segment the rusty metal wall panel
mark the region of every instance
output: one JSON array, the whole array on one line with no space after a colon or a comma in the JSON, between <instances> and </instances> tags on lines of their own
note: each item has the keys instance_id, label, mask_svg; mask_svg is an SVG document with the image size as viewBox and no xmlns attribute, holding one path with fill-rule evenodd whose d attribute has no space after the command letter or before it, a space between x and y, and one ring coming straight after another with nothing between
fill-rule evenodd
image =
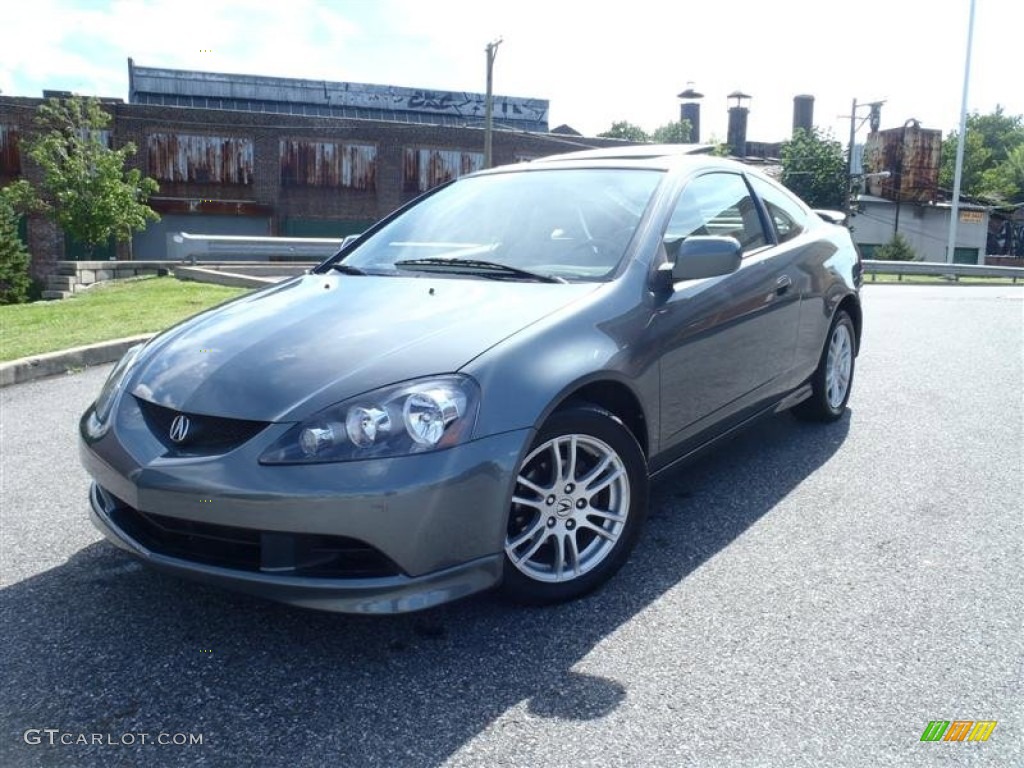
<instances>
[{"instance_id":1,"label":"rusty metal wall panel","mask_svg":"<svg viewBox=\"0 0 1024 768\"><path fill-rule=\"evenodd\" d=\"M19 139L19 132L16 126L0 125L0 174L11 175L19 175L21 171Z\"/></svg>"},{"instance_id":2,"label":"rusty metal wall panel","mask_svg":"<svg viewBox=\"0 0 1024 768\"><path fill-rule=\"evenodd\" d=\"M423 192L458 177L483 168L483 153L465 152L458 150L449 150L406 148L404 152L403 173L403 187L406 192Z\"/></svg>"},{"instance_id":3,"label":"rusty metal wall panel","mask_svg":"<svg viewBox=\"0 0 1024 768\"><path fill-rule=\"evenodd\" d=\"M346 156L343 168L343 186L361 190L374 190L376 185L377 162L376 158L377 148L372 145L350 144L345 146Z\"/></svg>"},{"instance_id":4,"label":"rusty metal wall panel","mask_svg":"<svg viewBox=\"0 0 1024 768\"><path fill-rule=\"evenodd\" d=\"M897 184L900 200L926 202L936 200L941 151L942 132L935 130L909 127L890 129L870 134L865 144L864 157L865 170L869 173L889 172L889 178L869 179L868 190L870 194L893 200L897 199Z\"/></svg>"},{"instance_id":5,"label":"rusty metal wall panel","mask_svg":"<svg viewBox=\"0 0 1024 768\"><path fill-rule=\"evenodd\" d=\"M306 186L371 190L376 189L377 149L375 145L309 141L298 139L281 139L280 146L281 180L283 186Z\"/></svg>"},{"instance_id":6,"label":"rusty metal wall panel","mask_svg":"<svg viewBox=\"0 0 1024 768\"><path fill-rule=\"evenodd\" d=\"M168 133L153 133L147 137L147 150L149 174L161 181L236 184L251 185L253 177L254 155L253 141L247 138Z\"/></svg>"}]
</instances>

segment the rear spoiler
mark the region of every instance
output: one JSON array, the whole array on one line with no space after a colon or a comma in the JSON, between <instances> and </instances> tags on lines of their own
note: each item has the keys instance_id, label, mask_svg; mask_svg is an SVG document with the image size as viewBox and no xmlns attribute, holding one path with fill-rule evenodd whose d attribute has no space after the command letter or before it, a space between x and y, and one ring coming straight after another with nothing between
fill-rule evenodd
<instances>
[{"instance_id":1,"label":"rear spoiler","mask_svg":"<svg viewBox=\"0 0 1024 768\"><path fill-rule=\"evenodd\" d=\"M845 225L846 219L847 218L846 214L840 211L821 209L814 209L814 212L822 219L827 222L841 226Z\"/></svg>"}]
</instances>

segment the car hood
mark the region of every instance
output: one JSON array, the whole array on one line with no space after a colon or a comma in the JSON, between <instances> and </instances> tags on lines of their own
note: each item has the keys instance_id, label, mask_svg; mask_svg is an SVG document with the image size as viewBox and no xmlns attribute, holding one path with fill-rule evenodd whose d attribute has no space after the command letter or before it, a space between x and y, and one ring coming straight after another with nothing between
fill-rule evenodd
<instances>
[{"instance_id":1,"label":"car hood","mask_svg":"<svg viewBox=\"0 0 1024 768\"><path fill-rule=\"evenodd\" d=\"M500 341L598 288L598 284L552 284L456 278L317 275L299 277L194 317L160 335L147 346L131 377L131 390L137 396L175 410L257 421L294 421L333 403L394 382L435 374L453 372Z\"/></svg>"}]
</instances>

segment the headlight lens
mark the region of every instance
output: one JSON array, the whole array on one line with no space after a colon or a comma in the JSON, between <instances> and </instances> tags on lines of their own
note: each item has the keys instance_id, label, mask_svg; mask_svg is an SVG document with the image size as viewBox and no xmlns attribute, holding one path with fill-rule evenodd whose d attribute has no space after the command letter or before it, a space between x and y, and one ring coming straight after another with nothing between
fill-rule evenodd
<instances>
[{"instance_id":1,"label":"headlight lens","mask_svg":"<svg viewBox=\"0 0 1024 768\"><path fill-rule=\"evenodd\" d=\"M98 425L102 426L107 422L122 385L133 365L144 344L138 344L128 349L113 369L104 384L94 404L94 416Z\"/></svg>"},{"instance_id":2,"label":"headlight lens","mask_svg":"<svg viewBox=\"0 0 1024 768\"><path fill-rule=\"evenodd\" d=\"M404 383L375 391L329 407L291 429L260 458L266 464L333 462L408 455L446 448L468 440L474 427L479 401L479 387L473 379L462 375L452 375Z\"/></svg>"}]
</instances>

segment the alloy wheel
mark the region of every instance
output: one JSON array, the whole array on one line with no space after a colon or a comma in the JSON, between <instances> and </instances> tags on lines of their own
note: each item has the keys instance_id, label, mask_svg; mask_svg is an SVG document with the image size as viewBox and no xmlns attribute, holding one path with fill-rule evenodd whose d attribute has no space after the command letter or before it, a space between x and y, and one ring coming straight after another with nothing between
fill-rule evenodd
<instances>
[{"instance_id":1,"label":"alloy wheel","mask_svg":"<svg viewBox=\"0 0 1024 768\"><path fill-rule=\"evenodd\" d=\"M834 409L840 409L846 397L850 382L853 356L852 345L852 339L848 326L844 323L838 323L834 329L830 341L826 365L826 394L829 405Z\"/></svg>"},{"instance_id":2,"label":"alloy wheel","mask_svg":"<svg viewBox=\"0 0 1024 768\"><path fill-rule=\"evenodd\" d=\"M625 527L630 507L630 482L623 459L608 444L591 435L571 434L556 437L541 444L527 456L517 477L504 551L516 568L531 579L544 582L568 582L596 568L612 552Z\"/></svg>"}]
</instances>

